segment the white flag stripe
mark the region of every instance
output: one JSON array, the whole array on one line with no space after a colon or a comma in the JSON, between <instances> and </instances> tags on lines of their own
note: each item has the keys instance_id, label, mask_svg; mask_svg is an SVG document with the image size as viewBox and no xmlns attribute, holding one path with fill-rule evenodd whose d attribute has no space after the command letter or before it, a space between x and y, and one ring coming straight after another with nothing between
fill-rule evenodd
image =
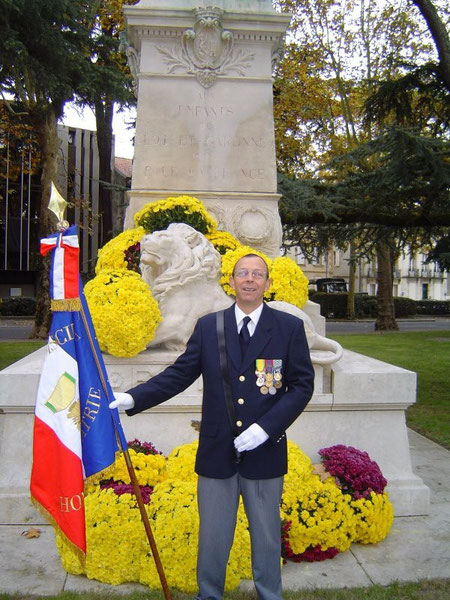
<instances>
[{"instance_id":1,"label":"white flag stripe","mask_svg":"<svg viewBox=\"0 0 450 600\"><path fill-rule=\"evenodd\" d=\"M78 240L78 236L76 235L66 235L63 240L64 244L65 245L66 245L77 248L79 245Z\"/></svg>"},{"instance_id":2,"label":"white flag stripe","mask_svg":"<svg viewBox=\"0 0 450 600\"><path fill-rule=\"evenodd\" d=\"M82 455L79 419L79 403L78 370L77 362L57 344L51 341L44 363L37 395L36 416L49 426L53 430L60 441L81 459ZM74 403L78 401L78 406Z\"/></svg>"},{"instance_id":3,"label":"white flag stripe","mask_svg":"<svg viewBox=\"0 0 450 600\"><path fill-rule=\"evenodd\" d=\"M60 247L57 247L54 252L53 280L53 299L65 299L64 278L64 249Z\"/></svg>"}]
</instances>

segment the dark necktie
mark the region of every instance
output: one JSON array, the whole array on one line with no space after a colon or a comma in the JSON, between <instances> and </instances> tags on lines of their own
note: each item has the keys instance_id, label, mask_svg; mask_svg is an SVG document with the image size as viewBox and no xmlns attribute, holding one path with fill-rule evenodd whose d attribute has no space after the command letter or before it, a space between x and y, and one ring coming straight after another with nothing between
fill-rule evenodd
<instances>
[{"instance_id":1,"label":"dark necktie","mask_svg":"<svg viewBox=\"0 0 450 600\"><path fill-rule=\"evenodd\" d=\"M248 328L248 324L251 320L250 317L246 316L243 320L243 324L239 335L240 339L241 351L243 357L245 353L247 348L250 341L250 336Z\"/></svg>"}]
</instances>

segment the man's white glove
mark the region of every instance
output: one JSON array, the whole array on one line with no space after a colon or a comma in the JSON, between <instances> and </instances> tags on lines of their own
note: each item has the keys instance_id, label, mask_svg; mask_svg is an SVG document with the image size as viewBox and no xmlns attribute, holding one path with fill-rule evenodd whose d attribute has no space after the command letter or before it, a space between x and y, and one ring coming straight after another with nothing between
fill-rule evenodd
<instances>
[{"instance_id":1,"label":"man's white glove","mask_svg":"<svg viewBox=\"0 0 450 600\"><path fill-rule=\"evenodd\" d=\"M115 400L109 404L109 408L112 409L117 408L126 410L134 408L135 403L133 397L128 393L115 392L114 395Z\"/></svg>"},{"instance_id":2,"label":"man's white glove","mask_svg":"<svg viewBox=\"0 0 450 600\"><path fill-rule=\"evenodd\" d=\"M268 435L258 424L254 423L239 435L234 441L234 446L239 452L252 450L258 447L268 439Z\"/></svg>"}]
</instances>

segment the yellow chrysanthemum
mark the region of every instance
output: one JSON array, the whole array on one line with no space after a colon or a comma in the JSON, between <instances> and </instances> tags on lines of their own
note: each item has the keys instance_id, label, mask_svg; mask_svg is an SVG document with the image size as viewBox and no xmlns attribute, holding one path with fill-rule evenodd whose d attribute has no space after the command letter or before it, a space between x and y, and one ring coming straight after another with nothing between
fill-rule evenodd
<instances>
[{"instance_id":1,"label":"yellow chrysanthemum","mask_svg":"<svg viewBox=\"0 0 450 600\"><path fill-rule=\"evenodd\" d=\"M372 493L370 498L353 501L350 495L342 493L332 477L323 482L317 475L313 475L311 461L295 443L288 441L289 475L286 476L281 508L281 517L292 524L289 530L289 544L295 554L300 554L308 548L320 545L322 550L336 548L341 551L347 550L352 542L374 543L385 538L392 524L393 511L387 495ZM196 491L196 477L193 473L197 442L175 447L167 460L162 455L147 455L129 450L140 485L155 485L150 503L146 508L169 586L191 594L197 592L196 569L198 529L199 524ZM85 574L90 578L112 584L136 581L157 589L161 587L134 495L127 493L117 496L112 489L101 489L96 479L92 477L85 491L87 554L84 566L71 545L56 531L56 543L64 569L72 574ZM248 524L242 502L239 506L235 536L227 570L226 591L234 589L243 578L251 578L251 556ZM99 476L124 481L130 481L122 459L118 454L115 464Z\"/></svg>"},{"instance_id":2,"label":"yellow chrysanthemum","mask_svg":"<svg viewBox=\"0 0 450 600\"><path fill-rule=\"evenodd\" d=\"M132 271L105 271L100 273L86 284L85 292L97 337L101 350L119 357L131 357L146 349L147 344L151 341L162 318L158 304L152 295L147 285L138 274Z\"/></svg>"},{"instance_id":3,"label":"yellow chrysanthemum","mask_svg":"<svg viewBox=\"0 0 450 600\"><path fill-rule=\"evenodd\" d=\"M289 542L293 552L300 555L308 548L320 545L322 550L337 548L340 552L348 549L355 534L356 522L355 516L349 502L350 497L346 497L331 479L321 482L319 476L312 476L300 486L287 484L284 490L281 509L282 518L292 523L289 532Z\"/></svg>"},{"instance_id":4,"label":"yellow chrysanthemum","mask_svg":"<svg viewBox=\"0 0 450 600\"><path fill-rule=\"evenodd\" d=\"M205 236L214 246L217 251L222 255L229 250L234 250L240 246L241 244L233 235L225 231L216 230L211 233L206 234Z\"/></svg>"},{"instance_id":5,"label":"yellow chrysanthemum","mask_svg":"<svg viewBox=\"0 0 450 600\"><path fill-rule=\"evenodd\" d=\"M301 308L305 305L308 299L308 280L299 266L289 257L278 257L273 260L271 274L272 284L268 292L273 300L287 302Z\"/></svg>"},{"instance_id":6,"label":"yellow chrysanthemum","mask_svg":"<svg viewBox=\"0 0 450 600\"><path fill-rule=\"evenodd\" d=\"M353 541L365 544L376 543L384 539L387 535L392 525L394 517L393 507L386 492L381 494L372 492L369 498L364 498L352 501L351 504L356 516L356 533Z\"/></svg>"},{"instance_id":7,"label":"yellow chrysanthemum","mask_svg":"<svg viewBox=\"0 0 450 600\"><path fill-rule=\"evenodd\" d=\"M126 230L112 239L99 250L95 271L97 275L103 271L110 271L127 270L127 265L125 251L132 246L141 240L146 231L141 227Z\"/></svg>"},{"instance_id":8,"label":"yellow chrysanthemum","mask_svg":"<svg viewBox=\"0 0 450 600\"><path fill-rule=\"evenodd\" d=\"M208 212L203 203L196 198L186 195L176 197L171 197L146 204L143 208L134 215L135 224L144 228L147 233L152 233L153 231L165 229L172 223L186 223L203 234L210 233L217 228L217 223Z\"/></svg>"}]
</instances>

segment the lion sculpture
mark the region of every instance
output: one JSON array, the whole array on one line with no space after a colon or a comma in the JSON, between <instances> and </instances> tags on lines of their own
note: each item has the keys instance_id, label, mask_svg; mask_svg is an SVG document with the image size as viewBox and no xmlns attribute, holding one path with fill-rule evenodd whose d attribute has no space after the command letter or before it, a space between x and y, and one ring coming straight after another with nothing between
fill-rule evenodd
<instances>
[{"instance_id":1,"label":"lion sculpture","mask_svg":"<svg viewBox=\"0 0 450 600\"><path fill-rule=\"evenodd\" d=\"M154 297L158 302L163 318L149 347L156 347L179 352L183 350L193 330L198 318L206 314L227 308L233 303L233 299L225 293L219 283L221 272L221 257L214 247L203 235L188 225L181 223L174 223L164 230L145 235L141 241L141 252L140 267L143 279L149 286ZM312 319L306 312L289 303L276 301L267 303L274 308L291 313L303 320L313 363L323 365L335 362L342 356L342 347L337 343L322 336L317 332Z\"/></svg>"}]
</instances>

